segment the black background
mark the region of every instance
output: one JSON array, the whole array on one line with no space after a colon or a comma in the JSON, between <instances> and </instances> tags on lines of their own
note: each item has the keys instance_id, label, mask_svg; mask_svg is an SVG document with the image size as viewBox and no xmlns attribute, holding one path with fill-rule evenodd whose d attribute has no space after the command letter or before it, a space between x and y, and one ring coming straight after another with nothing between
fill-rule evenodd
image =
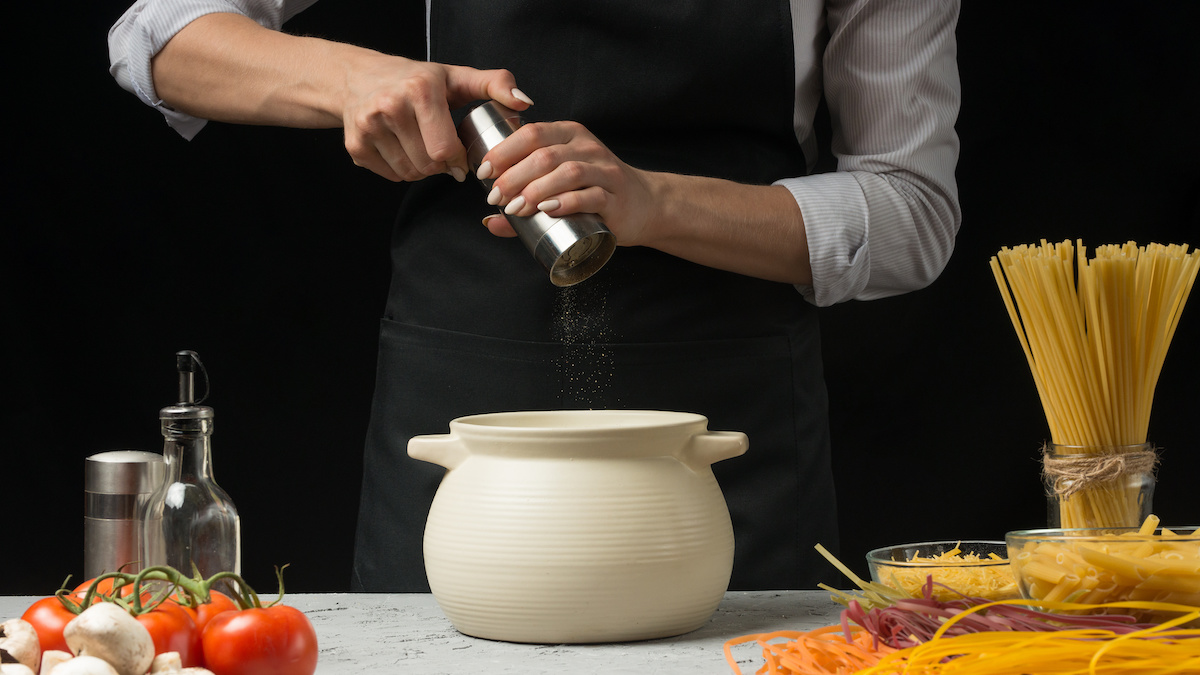
<instances>
[{"instance_id":1,"label":"black background","mask_svg":"<svg viewBox=\"0 0 1200 675\"><path fill-rule=\"evenodd\" d=\"M3 400L0 436L0 594L49 594L69 575L82 573L82 469L85 456L114 448L160 449L157 411L174 398L173 352L197 349L213 377L216 475L243 513L243 571L252 585L271 590L274 564L287 563L290 592L347 590L364 438L373 383L376 335L388 278L387 244L394 211L403 189L351 165L337 130L307 131L211 124L194 142L185 142L109 78L105 35L126 3L104 0L73 9L41 2L11 26L8 143L2 272ZM1126 241L1200 244L1198 61L1191 2L1025 4L967 1L958 30L964 99L958 127L962 142L959 182L965 218L954 256L942 277L928 289L904 297L828 308L822 315L845 560L862 572L861 555L874 546L937 538L1001 538L1006 530L1044 525L1045 511L1036 458L1048 432L1031 378L986 261L1003 245L1082 238L1087 246ZM1200 300L1194 296L1180 323L1158 388L1149 435L1163 452L1155 508L1167 524L1200 524L1197 378L1200 373ZM422 4L326 0L296 19L287 28L415 56L423 55Z\"/></svg>"}]
</instances>

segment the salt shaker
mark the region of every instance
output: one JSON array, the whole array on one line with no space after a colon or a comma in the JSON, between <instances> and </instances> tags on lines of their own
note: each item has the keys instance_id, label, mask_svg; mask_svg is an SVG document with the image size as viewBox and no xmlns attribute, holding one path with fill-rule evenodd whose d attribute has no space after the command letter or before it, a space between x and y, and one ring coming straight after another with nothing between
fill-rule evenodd
<instances>
[{"instance_id":1,"label":"salt shaker","mask_svg":"<svg viewBox=\"0 0 1200 675\"><path fill-rule=\"evenodd\" d=\"M142 515L150 498L163 480L165 464L161 455L138 450L112 450L91 455L85 459L84 556L84 578L93 578L107 572L123 571L133 573L142 569Z\"/></svg>"}]
</instances>

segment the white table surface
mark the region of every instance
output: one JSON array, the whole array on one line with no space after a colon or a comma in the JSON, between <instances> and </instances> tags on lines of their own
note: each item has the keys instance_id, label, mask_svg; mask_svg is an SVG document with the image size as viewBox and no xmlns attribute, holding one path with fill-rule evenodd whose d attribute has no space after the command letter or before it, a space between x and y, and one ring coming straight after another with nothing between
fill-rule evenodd
<instances>
[{"instance_id":1,"label":"white table surface","mask_svg":"<svg viewBox=\"0 0 1200 675\"><path fill-rule=\"evenodd\" d=\"M296 594L286 596L284 602L304 611L316 628L320 653L317 674L324 675L371 673L456 674L470 673L535 675L541 673L602 673L614 675L731 673L722 652L726 640L746 634L783 630L807 630L836 623L841 607L830 600L828 593L821 591L781 591L777 592L730 592L705 627L678 637L640 642L590 645L532 645L497 642L469 637L455 631L430 594ZM0 620L20 616L37 597L0 596ZM744 673L753 673L763 663L757 646L747 645L733 651Z\"/></svg>"}]
</instances>

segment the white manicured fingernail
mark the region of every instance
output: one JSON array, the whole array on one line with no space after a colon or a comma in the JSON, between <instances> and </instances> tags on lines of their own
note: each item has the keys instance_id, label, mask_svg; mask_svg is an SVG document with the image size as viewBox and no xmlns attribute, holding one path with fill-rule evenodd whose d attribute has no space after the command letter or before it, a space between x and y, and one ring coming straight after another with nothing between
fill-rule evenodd
<instances>
[{"instance_id":1,"label":"white manicured fingernail","mask_svg":"<svg viewBox=\"0 0 1200 675\"><path fill-rule=\"evenodd\" d=\"M522 196L518 196L504 208L504 212L508 215L514 215L524 207L526 202L525 198Z\"/></svg>"},{"instance_id":2,"label":"white manicured fingernail","mask_svg":"<svg viewBox=\"0 0 1200 675\"><path fill-rule=\"evenodd\" d=\"M498 187L493 187L488 195L486 200L488 204L493 205L498 205L502 198L501 194Z\"/></svg>"},{"instance_id":3,"label":"white manicured fingernail","mask_svg":"<svg viewBox=\"0 0 1200 675\"><path fill-rule=\"evenodd\" d=\"M450 167L449 172L456 181L461 183L465 181L466 174L462 168L456 166L454 167Z\"/></svg>"},{"instance_id":4,"label":"white manicured fingernail","mask_svg":"<svg viewBox=\"0 0 1200 675\"><path fill-rule=\"evenodd\" d=\"M550 199L542 202L537 205L538 210L546 212L558 209L561 205L560 201L556 199Z\"/></svg>"},{"instance_id":5,"label":"white manicured fingernail","mask_svg":"<svg viewBox=\"0 0 1200 675\"><path fill-rule=\"evenodd\" d=\"M523 102L533 106L534 102L526 94L519 89L513 88L511 91L512 96Z\"/></svg>"},{"instance_id":6,"label":"white manicured fingernail","mask_svg":"<svg viewBox=\"0 0 1200 675\"><path fill-rule=\"evenodd\" d=\"M484 226L488 226L489 225L489 221L494 218L498 218L501 216L495 215L488 215L488 216L483 217L482 222Z\"/></svg>"},{"instance_id":7,"label":"white manicured fingernail","mask_svg":"<svg viewBox=\"0 0 1200 675\"><path fill-rule=\"evenodd\" d=\"M483 161L478 168L476 172L477 176L480 180L491 178L493 169L490 161Z\"/></svg>"}]
</instances>

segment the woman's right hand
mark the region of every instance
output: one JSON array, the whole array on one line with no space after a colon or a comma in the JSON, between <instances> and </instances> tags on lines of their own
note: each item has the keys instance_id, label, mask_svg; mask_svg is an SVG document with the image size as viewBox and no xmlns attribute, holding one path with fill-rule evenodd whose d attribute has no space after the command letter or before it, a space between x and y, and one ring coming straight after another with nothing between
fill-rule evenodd
<instances>
[{"instance_id":1,"label":"woman's right hand","mask_svg":"<svg viewBox=\"0 0 1200 675\"><path fill-rule=\"evenodd\" d=\"M464 149L458 139L449 111L478 99L494 99L518 112L532 103L516 88L514 76L506 70L485 70L411 60L344 43L270 30L241 14L213 13L196 18L173 37L151 61L156 94L171 109L207 120L307 128L344 127L346 148L355 163L393 181L415 181L441 172L463 179L469 169Z\"/></svg>"},{"instance_id":2,"label":"woman's right hand","mask_svg":"<svg viewBox=\"0 0 1200 675\"><path fill-rule=\"evenodd\" d=\"M349 73L343 111L346 149L356 164L392 181L415 181L434 174L447 173L462 181L470 171L465 150L458 137L449 111L475 100L493 99L515 110L525 110L532 102L516 87L513 75L505 70L479 70L467 67L425 62L378 54L376 58L356 60L360 65Z\"/></svg>"}]
</instances>

